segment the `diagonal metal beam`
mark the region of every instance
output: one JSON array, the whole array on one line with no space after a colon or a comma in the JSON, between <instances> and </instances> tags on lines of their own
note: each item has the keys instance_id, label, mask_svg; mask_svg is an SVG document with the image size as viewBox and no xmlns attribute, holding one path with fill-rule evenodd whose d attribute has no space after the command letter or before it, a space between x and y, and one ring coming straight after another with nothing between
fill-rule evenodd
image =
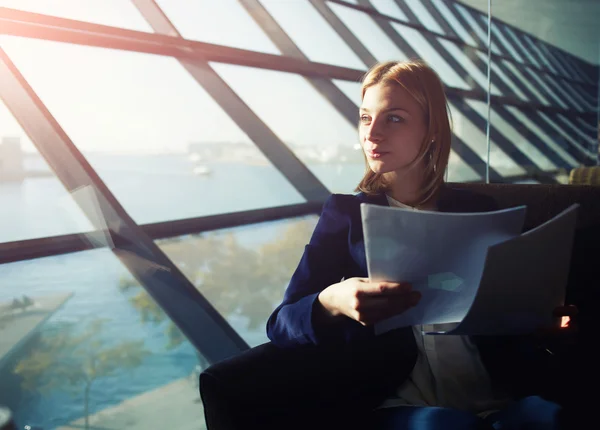
<instances>
[{"instance_id":1,"label":"diagonal metal beam","mask_svg":"<svg viewBox=\"0 0 600 430\"><path fill-rule=\"evenodd\" d=\"M0 97L70 194L86 186L97 200L97 208L80 200L75 199L96 230L106 231L112 242L119 244L112 251L191 342L209 362L217 362L247 349L248 345L141 228L134 222L73 143L17 69L5 52L0 47Z\"/></svg>"},{"instance_id":2,"label":"diagonal metal beam","mask_svg":"<svg viewBox=\"0 0 600 430\"><path fill-rule=\"evenodd\" d=\"M140 225L141 229L153 240L169 238L212 231L227 229L272 221L294 218L310 215L319 215L321 211L323 202L313 202L284 206L200 217ZM93 243L85 238L90 236L97 237L102 235L103 231L92 231L88 232L10 242L0 243L0 264L65 254L94 249L108 246L108 243ZM118 237L113 237L115 247L125 246L127 242Z\"/></svg>"}]
</instances>

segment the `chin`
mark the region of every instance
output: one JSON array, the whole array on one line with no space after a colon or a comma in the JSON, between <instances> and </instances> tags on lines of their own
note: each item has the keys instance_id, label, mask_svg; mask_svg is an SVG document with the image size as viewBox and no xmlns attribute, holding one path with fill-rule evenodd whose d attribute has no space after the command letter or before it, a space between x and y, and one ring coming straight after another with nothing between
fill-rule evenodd
<instances>
[{"instance_id":1,"label":"chin","mask_svg":"<svg viewBox=\"0 0 600 430\"><path fill-rule=\"evenodd\" d=\"M394 169L384 163L378 162L374 162L376 163L369 163L369 166L372 171L377 174L384 174L394 170Z\"/></svg>"}]
</instances>

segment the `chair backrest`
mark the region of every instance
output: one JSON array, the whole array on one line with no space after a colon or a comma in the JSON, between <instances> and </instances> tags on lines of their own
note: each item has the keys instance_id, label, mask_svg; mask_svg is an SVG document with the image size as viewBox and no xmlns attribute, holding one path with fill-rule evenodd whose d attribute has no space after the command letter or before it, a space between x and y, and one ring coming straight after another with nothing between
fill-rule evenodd
<instances>
[{"instance_id":1,"label":"chair backrest","mask_svg":"<svg viewBox=\"0 0 600 430\"><path fill-rule=\"evenodd\" d=\"M578 215L578 229L600 225L600 187L585 185L539 184L512 184L450 183L451 187L469 189L475 192L492 196L502 208L526 205L527 209L525 228L530 229L550 219L574 203L580 203L580 209Z\"/></svg>"},{"instance_id":2,"label":"chair backrest","mask_svg":"<svg viewBox=\"0 0 600 430\"><path fill-rule=\"evenodd\" d=\"M589 167L582 167L576 168L571 170L569 177L569 184L576 185L587 185L600 186L600 166L593 166Z\"/></svg>"}]
</instances>

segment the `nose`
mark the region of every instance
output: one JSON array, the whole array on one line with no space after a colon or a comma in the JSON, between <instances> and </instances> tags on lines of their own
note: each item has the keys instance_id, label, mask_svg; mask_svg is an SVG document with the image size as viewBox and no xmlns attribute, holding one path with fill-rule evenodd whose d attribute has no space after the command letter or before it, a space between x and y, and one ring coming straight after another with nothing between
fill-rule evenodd
<instances>
[{"instance_id":1,"label":"nose","mask_svg":"<svg viewBox=\"0 0 600 430\"><path fill-rule=\"evenodd\" d=\"M383 132L382 127L380 123L377 119L373 119L370 124L366 126L365 135L365 139L369 141L374 143L378 143L382 140L383 136Z\"/></svg>"}]
</instances>

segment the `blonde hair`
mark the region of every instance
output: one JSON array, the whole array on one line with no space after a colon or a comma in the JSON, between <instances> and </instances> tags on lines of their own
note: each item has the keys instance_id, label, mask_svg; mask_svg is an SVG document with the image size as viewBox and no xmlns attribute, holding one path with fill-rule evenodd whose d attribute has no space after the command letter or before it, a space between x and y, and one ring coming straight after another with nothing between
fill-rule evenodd
<instances>
[{"instance_id":1,"label":"blonde hair","mask_svg":"<svg viewBox=\"0 0 600 430\"><path fill-rule=\"evenodd\" d=\"M408 168L412 168L424 161L426 170L424 188L419 205L426 203L435 195L443 183L445 171L449 160L451 141L451 123L447 101L442 82L434 70L422 61L411 60L403 62L394 61L377 64L370 69L363 78L361 90L361 98L363 98L367 89L380 83L399 85L407 91L419 104L425 116L427 131L418 156L411 162ZM355 191L361 191L369 195L381 193L389 190L390 185L381 174L377 174L371 170L365 156L366 172Z\"/></svg>"}]
</instances>

